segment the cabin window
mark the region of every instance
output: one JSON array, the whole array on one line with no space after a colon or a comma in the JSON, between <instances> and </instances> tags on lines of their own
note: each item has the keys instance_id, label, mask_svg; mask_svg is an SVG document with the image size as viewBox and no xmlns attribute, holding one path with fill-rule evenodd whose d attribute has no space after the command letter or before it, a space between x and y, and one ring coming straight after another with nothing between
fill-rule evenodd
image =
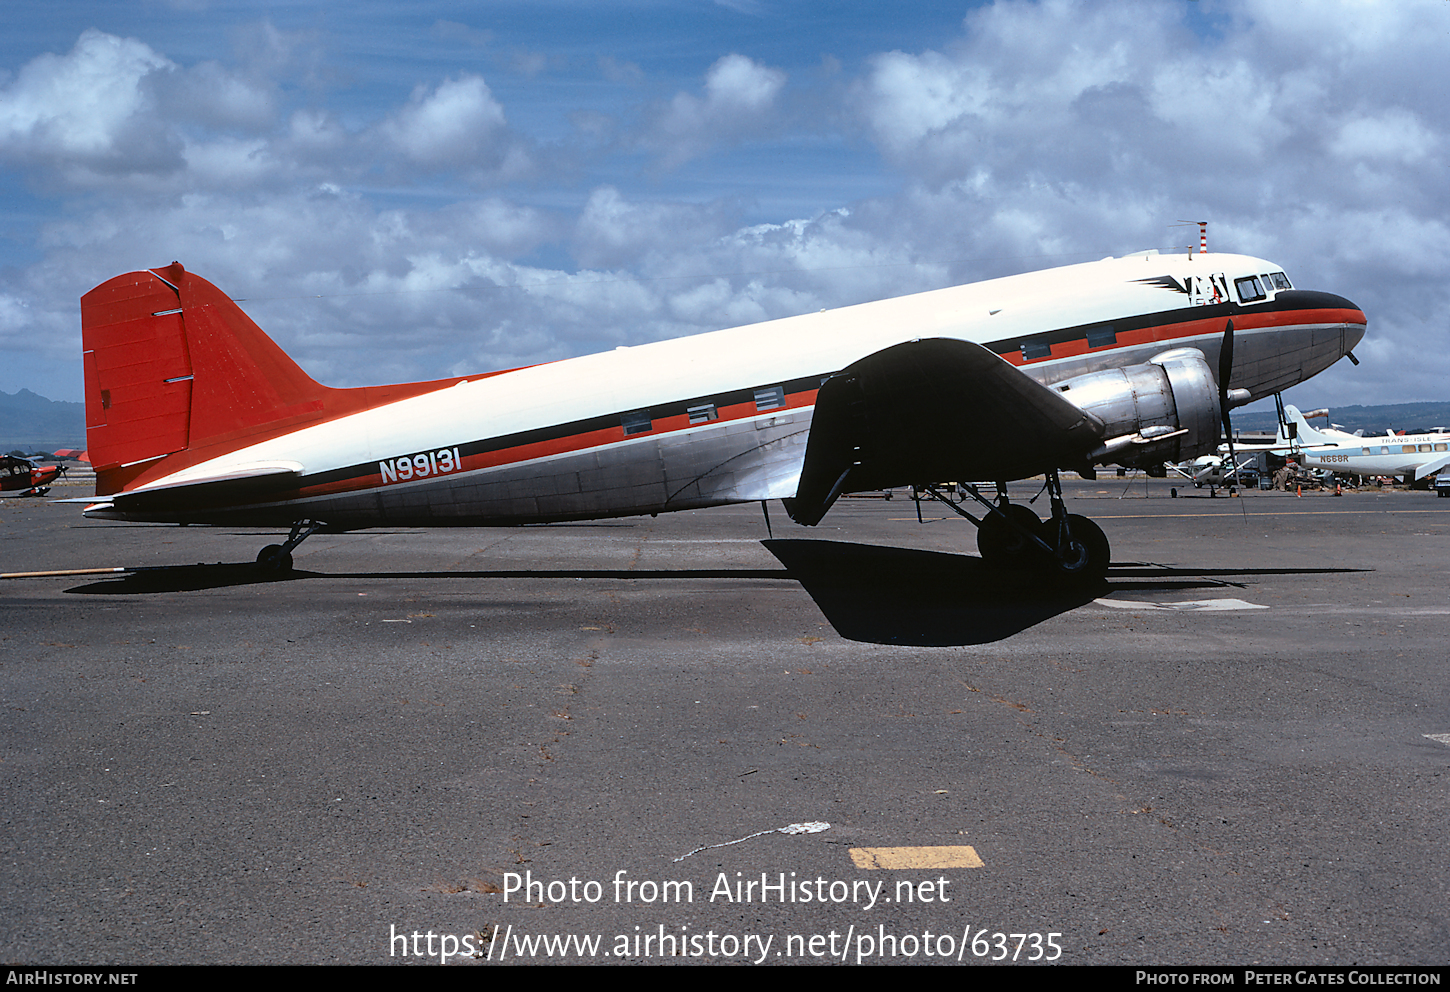
<instances>
[{"instance_id":1,"label":"cabin window","mask_svg":"<svg viewBox=\"0 0 1450 992\"><path fill-rule=\"evenodd\" d=\"M1439 443L1435 443L1432 450L1439 452L1447 450L1447 444L1443 442Z\"/></svg>"},{"instance_id":2,"label":"cabin window","mask_svg":"<svg viewBox=\"0 0 1450 992\"><path fill-rule=\"evenodd\" d=\"M1431 445L1427 444L1422 444L1418 446L1418 451L1427 453L1431 451Z\"/></svg>"},{"instance_id":3,"label":"cabin window","mask_svg":"<svg viewBox=\"0 0 1450 992\"><path fill-rule=\"evenodd\" d=\"M687 408L689 424L699 424L718 419L718 413L714 403L706 403Z\"/></svg>"},{"instance_id":4,"label":"cabin window","mask_svg":"<svg viewBox=\"0 0 1450 992\"><path fill-rule=\"evenodd\" d=\"M783 386L777 385L757 389L753 392L757 411L761 411L780 408L785 406L785 395Z\"/></svg>"},{"instance_id":5,"label":"cabin window","mask_svg":"<svg viewBox=\"0 0 1450 992\"><path fill-rule=\"evenodd\" d=\"M1089 348L1095 348L1104 347L1116 344L1116 334L1113 327L1108 326L1089 330L1087 334L1087 343Z\"/></svg>"},{"instance_id":6,"label":"cabin window","mask_svg":"<svg viewBox=\"0 0 1450 992\"><path fill-rule=\"evenodd\" d=\"M1400 453L1416 453L1416 445L1402 445Z\"/></svg>"},{"instance_id":7,"label":"cabin window","mask_svg":"<svg viewBox=\"0 0 1450 992\"><path fill-rule=\"evenodd\" d=\"M1266 295L1256 275L1235 280L1235 285L1241 302L1246 303L1263 299Z\"/></svg>"},{"instance_id":8,"label":"cabin window","mask_svg":"<svg viewBox=\"0 0 1450 992\"><path fill-rule=\"evenodd\" d=\"M1041 341L1027 341L1022 343L1021 348L1023 360L1032 360L1050 357L1051 353L1051 347L1049 343Z\"/></svg>"},{"instance_id":9,"label":"cabin window","mask_svg":"<svg viewBox=\"0 0 1450 992\"><path fill-rule=\"evenodd\" d=\"M620 415L626 436L648 432L652 430L652 421L648 409L627 412Z\"/></svg>"}]
</instances>

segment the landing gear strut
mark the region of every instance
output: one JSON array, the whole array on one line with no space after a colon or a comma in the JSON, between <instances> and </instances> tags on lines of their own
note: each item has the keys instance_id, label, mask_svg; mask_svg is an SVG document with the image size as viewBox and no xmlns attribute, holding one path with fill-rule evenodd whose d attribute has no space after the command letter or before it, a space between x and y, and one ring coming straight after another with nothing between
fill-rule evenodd
<instances>
[{"instance_id":1,"label":"landing gear strut","mask_svg":"<svg viewBox=\"0 0 1450 992\"><path fill-rule=\"evenodd\" d=\"M959 491L964 492L988 511L980 520L958 507L931 486L920 487L925 492L978 526L978 548L984 560L996 565L1046 567L1051 573L1075 583L1098 582L1105 576L1110 563L1110 545L1103 531L1088 518L1066 512L1058 471L1048 473L1046 487L1051 505L1051 516L1043 522L1027 506L1009 503L1004 483L998 483L995 503L982 495L974 485L959 486Z\"/></svg>"},{"instance_id":2,"label":"landing gear strut","mask_svg":"<svg viewBox=\"0 0 1450 992\"><path fill-rule=\"evenodd\" d=\"M265 574L271 576L280 576L291 572L293 568L292 551L312 534L326 526L323 522L312 520L300 520L293 524L287 541L280 545L268 545L259 552L256 559L256 565Z\"/></svg>"},{"instance_id":3,"label":"landing gear strut","mask_svg":"<svg viewBox=\"0 0 1450 992\"><path fill-rule=\"evenodd\" d=\"M1110 545L1103 531L1088 518L1066 512L1058 473L1054 470L1048 474L1048 491L1052 504L1053 516L1044 526L1049 543L1052 547L1055 566L1060 574L1073 580L1096 581L1104 578L1110 563Z\"/></svg>"}]
</instances>

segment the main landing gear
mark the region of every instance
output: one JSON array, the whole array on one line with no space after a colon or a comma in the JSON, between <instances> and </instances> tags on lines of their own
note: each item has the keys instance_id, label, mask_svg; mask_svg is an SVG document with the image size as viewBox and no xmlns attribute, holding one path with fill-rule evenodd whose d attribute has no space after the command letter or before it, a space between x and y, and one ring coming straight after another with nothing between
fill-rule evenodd
<instances>
[{"instance_id":1,"label":"main landing gear","mask_svg":"<svg viewBox=\"0 0 1450 992\"><path fill-rule=\"evenodd\" d=\"M1110 545L1103 531L1088 518L1067 512L1062 496L1059 474L1054 470L1047 475L1047 489L1051 505L1051 517L1042 521L1026 505L1010 503L1004 483L998 483L995 503L982 495L974 485L959 485L958 490L965 493L988 511L980 520L960 508L932 486L921 487L923 491L978 526L978 548L984 560L994 565L1019 568L1042 568L1059 577L1075 583L1089 583L1103 580L1110 563Z\"/></svg>"},{"instance_id":2,"label":"main landing gear","mask_svg":"<svg viewBox=\"0 0 1450 992\"><path fill-rule=\"evenodd\" d=\"M259 552L256 559L256 566L268 577L277 577L290 573L293 569L292 551L312 534L326 526L323 522L312 520L300 520L293 524L287 541L280 545L268 545Z\"/></svg>"}]
</instances>

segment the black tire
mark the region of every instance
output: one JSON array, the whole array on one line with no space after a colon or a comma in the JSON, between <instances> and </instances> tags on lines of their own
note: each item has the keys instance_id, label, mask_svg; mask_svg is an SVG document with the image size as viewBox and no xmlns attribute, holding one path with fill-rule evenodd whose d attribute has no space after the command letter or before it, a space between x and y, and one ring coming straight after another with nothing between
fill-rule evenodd
<instances>
[{"instance_id":1,"label":"black tire","mask_svg":"<svg viewBox=\"0 0 1450 992\"><path fill-rule=\"evenodd\" d=\"M1099 582L1106 576L1111 558L1110 544L1101 528L1088 518L1078 515L1068 515L1067 521L1071 536L1070 546L1066 548L1058 547L1053 560L1058 575L1074 582ZM1056 544L1057 536L1050 521L1045 525L1050 535L1049 543Z\"/></svg>"},{"instance_id":2,"label":"black tire","mask_svg":"<svg viewBox=\"0 0 1450 992\"><path fill-rule=\"evenodd\" d=\"M293 561L291 553L284 550L282 545L270 545L263 548L258 554L256 560L256 565L264 574L273 575L282 575L290 573L293 569Z\"/></svg>"},{"instance_id":3,"label":"black tire","mask_svg":"<svg viewBox=\"0 0 1450 992\"><path fill-rule=\"evenodd\" d=\"M1008 564L1021 563L1030 559L1041 550L1036 544L1019 533L995 514L988 514L979 526L977 540L979 552L984 560L994 564ZM1028 507L1010 503L1004 510L1017 524L1033 533L1041 531L1041 521Z\"/></svg>"}]
</instances>

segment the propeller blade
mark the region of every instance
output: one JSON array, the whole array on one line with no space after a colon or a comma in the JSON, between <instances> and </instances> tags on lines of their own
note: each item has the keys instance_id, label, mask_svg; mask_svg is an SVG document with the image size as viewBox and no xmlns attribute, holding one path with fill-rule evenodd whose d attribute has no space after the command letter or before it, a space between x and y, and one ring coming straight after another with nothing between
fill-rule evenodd
<instances>
[{"instance_id":1,"label":"propeller blade","mask_svg":"<svg viewBox=\"0 0 1450 992\"><path fill-rule=\"evenodd\" d=\"M1232 320L1228 320L1221 343L1218 368L1218 387L1221 400L1226 400L1232 373L1233 357L1233 338L1234 326ZM1221 408L1225 417L1227 416L1227 405Z\"/></svg>"},{"instance_id":2,"label":"propeller blade","mask_svg":"<svg viewBox=\"0 0 1450 992\"><path fill-rule=\"evenodd\" d=\"M1233 361L1233 338L1234 326L1232 320L1228 320L1220 348L1218 374L1218 387L1223 430L1228 446L1233 478L1236 484L1238 480L1237 460L1234 446L1228 393Z\"/></svg>"}]
</instances>

